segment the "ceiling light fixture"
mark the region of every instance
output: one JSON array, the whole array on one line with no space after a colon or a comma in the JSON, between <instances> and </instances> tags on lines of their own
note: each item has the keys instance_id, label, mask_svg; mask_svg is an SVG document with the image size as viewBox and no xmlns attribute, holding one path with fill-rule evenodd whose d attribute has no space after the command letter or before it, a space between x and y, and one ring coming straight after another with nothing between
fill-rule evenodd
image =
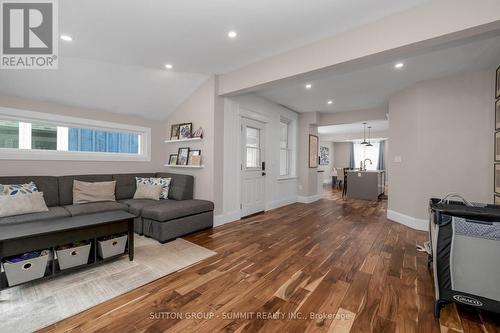
<instances>
[{"instance_id":1,"label":"ceiling light fixture","mask_svg":"<svg viewBox=\"0 0 500 333\"><path fill-rule=\"evenodd\" d=\"M397 63L393 66L397 69L400 69L404 67L404 63L400 62L398 63Z\"/></svg>"},{"instance_id":2,"label":"ceiling light fixture","mask_svg":"<svg viewBox=\"0 0 500 333\"><path fill-rule=\"evenodd\" d=\"M327 104L331 105L332 103L333 105L333 100L329 100L328 102L327 100Z\"/></svg>"},{"instance_id":3,"label":"ceiling light fixture","mask_svg":"<svg viewBox=\"0 0 500 333\"><path fill-rule=\"evenodd\" d=\"M171 69L174 67L170 64L166 64L165 67L167 69Z\"/></svg>"},{"instance_id":4,"label":"ceiling light fixture","mask_svg":"<svg viewBox=\"0 0 500 333\"><path fill-rule=\"evenodd\" d=\"M311 89L312 88L312 84L309 83L305 85L306 90L307 89Z\"/></svg>"},{"instance_id":5,"label":"ceiling light fixture","mask_svg":"<svg viewBox=\"0 0 500 333\"><path fill-rule=\"evenodd\" d=\"M368 138L368 143L365 145L368 147L372 147L373 145L371 143L371 126L368 126L368 133L369 131Z\"/></svg>"},{"instance_id":6,"label":"ceiling light fixture","mask_svg":"<svg viewBox=\"0 0 500 333\"><path fill-rule=\"evenodd\" d=\"M64 35L64 34L60 36L61 39L68 42L72 41L74 39L70 36L68 35Z\"/></svg>"},{"instance_id":7,"label":"ceiling light fixture","mask_svg":"<svg viewBox=\"0 0 500 333\"><path fill-rule=\"evenodd\" d=\"M236 31L232 30L228 32L227 35L228 37L232 39L236 38L238 34L237 33Z\"/></svg>"},{"instance_id":8,"label":"ceiling light fixture","mask_svg":"<svg viewBox=\"0 0 500 333\"><path fill-rule=\"evenodd\" d=\"M366 145L369 143L366 140L366 124L368 123L364 122L363 125L364 134L363 138L364 136L363 142L361 142L362 145Z\"/></svg>"}]
</instances>

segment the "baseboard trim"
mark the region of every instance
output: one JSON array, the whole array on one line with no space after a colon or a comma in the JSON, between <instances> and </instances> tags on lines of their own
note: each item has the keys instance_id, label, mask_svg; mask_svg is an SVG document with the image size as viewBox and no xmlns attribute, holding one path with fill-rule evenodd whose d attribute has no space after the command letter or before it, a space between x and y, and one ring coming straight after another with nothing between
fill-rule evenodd
<instances>
[{"instance_id":1,"label":"baseboard trim","mask_svg":"<svg viewBox=\"0 0 500 333\"><path fill-rule=\"evenodd\" d=\"M295 203L299 200L298 199L295 195L294 197L291 197L279 200L276 200L266 205L266 211L269 210L278 208L291 204Z\"/></svg>"},{"instance_id":2,"label":"baseboard trim","mask_svg":"<svg viewBox=\"0 0 500 333\"><path fill-rule=\"evenodd\" d=\"M396 212L392 210L387 210L387 218L392 221L402 224L411 228L414 229L422 231L428 231L428 221L424 219L420 219L409 216Z\"/></svg>"},{"instance_id":3,"label":"baseboard trim","mask_svg":"<svg viewBox=\"0 0 500 333\"><path fill-rule=\"evenodd\" d=\"M307 204L312 203L319 200L324 196L320 194L316 194L318 195L308 196L309 197L303 196L298 196L297 198L297 202L302 203L303 203Z\"/></svg>"},{"instance_id":4,"label":"baseboard trim","mask_svg":"<svg viewBox=\"0 0 500 333\"><path fill-rule=\"evenodd\" d=\"M237 211L233 211L223 214L218 215L214 217L214 227L216 227L233 222L237 221L241 219L241 213L238 209Z\"/></svg>"}]
</instances>

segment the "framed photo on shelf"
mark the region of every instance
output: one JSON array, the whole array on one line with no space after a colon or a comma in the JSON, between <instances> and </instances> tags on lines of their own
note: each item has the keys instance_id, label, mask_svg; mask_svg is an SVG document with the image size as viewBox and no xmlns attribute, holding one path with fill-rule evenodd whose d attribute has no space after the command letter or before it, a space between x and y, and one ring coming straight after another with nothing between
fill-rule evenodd
<instances>
[{"instance_id":1,"label":"framed photo on shelf","mask_svg":"<svg viewBox=\"0 0 500 333\"><path fill-rule=\"evenodd\" d=\"M191 150L190 148L188 156L188 165L194 165L193 162L193 156L201 156L201 150Z\"/></svg>"},{"instance_id":2,"label":"framed photo on shelf","mask_svg":"<svg viewBox=\"0 0 500 333\"><path fill-rule=\"evenodd\" d=\"M494 178L495 188L494 190L496 194L500 195L500 164L495 164Z\"/></svg>"},{"instance_id":3,"label":"framed photo on shelf","mask_svg":"<svg viewBox=\"0 0 500 333\"><path fill-rule=\"evenodd\" d=\"M500 131L496 131L498 132L495 132L495 159L494 157L495 162L500 162Z\"/></svg>"},{"instance_id":4,"label":"framed photo on shelf","mask_svg":"<svg viewBox=\"0 0 500 333\"><path fill-rule=\"evenodd\" d=\"M318 166L318 159L319 161L318 154L318 136L309 134L309 168L317 168Z\"/></svg>"},{"instance_id":5,"label":"framed photo on shelf","mask_svg":"<svg viewBox=\"0 0 500 333\"><path fill-rule=\"evenodd\" d=\"M192 156L190 161L191 165L196 166L201 166L201 157L202 159L201 155L195 155L193 156Z\"/></svg>"},{"instance_id":6,"label":"framed photo on shelf","mask_svg":"<svg viewBox=\"0 0 500 333\"><path fill-rule=\"evenodd\" d=\"M500 66L499 66L496 71L496 76L495 93L495 97L496 99L500 98Z\"/></svg>"},{"instance_id":7,"label":"framed photo on shelf","mask_svg":"<svg viewBox=\"0 0 500 333\"><path fill-rule=\"evenodd\" d=\"M177 165L187 165L188 161L189 152L189 148L179 148L178 150Z\"/></svg>"},{"instance_id":8,"label":"framed photo on shelf","mask_svg":"<svg viewBox=\"0 0 500 333\"><path fill-rule=\"evenodd\" d=\"M498 99L495 104L495 128L496 130L500 130L500 99Z\"/></svg>"},{"instance_id":9,"label":"framed photo on shelf","mask_svg":"<svg viewBox=\"0 0 500 333\"><path fill-rule=\"evenodd\" d=\"M179 125L179 139L187 139L192 137L192 123L184 123Z\"/></svg>"},{"instance_id":10,"label":"framed photo on shelf","mask_svg":"<svg viewBox=\"0 0 500 333\"><path fill-rule=\"evenodd\" d=\"M176 154L170 154L169 161L169 165L176 165L177 163L177 159L178 155Z\"/></svg>"},{"instance_id":11,"label":"framed photo on shelf","mask_svg":"<svg viewBox=\"0 0 500 333\"><path fill-rule=\"evenodd\" d=\"M203 138L203 128L201 127L200 126L197 130L192 133L192 137L195 138Z\"/></svg>"},{"instance_id":12,"label":"framed photo on shelf","mask_svg":"<svg viewBox=\"0 0 500 333\"><path fill-rule=\"evenodd\" d=\"M179 124L173 124L171 127L171 131L170 140L178 140L179 138Z\"/></svg>"}]
</instances>

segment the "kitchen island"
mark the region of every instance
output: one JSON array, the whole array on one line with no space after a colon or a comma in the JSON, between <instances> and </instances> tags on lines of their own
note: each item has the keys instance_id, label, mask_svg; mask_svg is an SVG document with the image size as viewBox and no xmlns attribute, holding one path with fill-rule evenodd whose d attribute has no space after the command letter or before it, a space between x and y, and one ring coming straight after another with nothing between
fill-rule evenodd
<instances>
[{"instance_id":1,"label":"kitchen island","mask_svg":"<svg viewBox=\"0 0 500 333\"><path fill-rule=\"evenodd\" d=\"M363 171L357 171L353 170L347 172L347 198L370 200L377 200L385 191L385 170Z\"/></svg>"}]
</instances>

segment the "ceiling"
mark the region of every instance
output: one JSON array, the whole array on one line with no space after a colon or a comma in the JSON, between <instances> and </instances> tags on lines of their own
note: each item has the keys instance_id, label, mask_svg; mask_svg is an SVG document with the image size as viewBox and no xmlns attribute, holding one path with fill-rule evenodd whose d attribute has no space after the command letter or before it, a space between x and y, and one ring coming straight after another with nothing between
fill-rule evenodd
<instances>
[{"instance_id":1,"label":"ceiling","mask_svg":"<svg viewBox=\"0 0 500 333\"><path fill-rule=\"evenodd\" d=\"M182 1L166 0L65 0L59 2L59 24L61 34L67 34L74 38L72 42L60 41L60 69L52 71L2 71L0 78L0 94L4 94L120 113L138 115L154 119L163 119L181 103L211 74L223 73L269 56L301 46L410 8L429 0L356 0L317 0L313 1L293 0L186 0ZM231 28L238 32L238 38L229 39L226 34ZM174 69L166 71L163 66L170 62Z\"/></svg>"},{"instance_id":2,"label":"ceiling","mask_svg":"<svg viewBox=\"0 0 500 333\"><path fill-rule=\"evenodd\" d=\"M364 136L369 137L369 131L366 127L366 132L364 132L363 122L357 122L355 123L323 126L319 126L318 130L321 140L326 141L341 142L345 141L362 140ZM367 126L371 126L370 133L371 133L371 137L374 141L378 141L381 138L388 138L389 120L373 120L367 122ZM373 139L378 137L379 139Z\"/></svg>"},{"instance_id":3,"label":"ceiling","mask_svg":"<svg viewBox=\"0 0 500 333\"><path fill-rule=\"evenodd\" d=\"M370 67L356 67L360 69L348 72L338 73L327 71L284 81L272 87L256 92L260 96L299 112L335 112L357 110L382 107L386 107L390 96L396 92L412 85L419 81L442 77L463 71L494 67L500 58L500 35L492 35L482 36L473 40L460 41L431 50L423 51L419 49L418 54L403 58L385 59L384 62ZM398 70L393 67L398 62L404 62L404 67ZM307 83L312 85L312 89L304 89ZM334 100L331 105L327 104L327 100Z\"/></svg>"},{"instance_id":4,"label":"ceiling","mask_svg":"<svg viewBox=\"0 0 500 333\"><path fill-rule=\"evenodd\" d=\"M363 133L363 122L359 122L355 123L337 125L319 126L318 128L318 132L320 135L343 134L359 133ZM389 129L389 124L388 120L375 120L367 122L367 126L371 126L371 131L376 132L385 131ZM368 134L368 128L367 131Z\"/></svg>"}]
</instances>

